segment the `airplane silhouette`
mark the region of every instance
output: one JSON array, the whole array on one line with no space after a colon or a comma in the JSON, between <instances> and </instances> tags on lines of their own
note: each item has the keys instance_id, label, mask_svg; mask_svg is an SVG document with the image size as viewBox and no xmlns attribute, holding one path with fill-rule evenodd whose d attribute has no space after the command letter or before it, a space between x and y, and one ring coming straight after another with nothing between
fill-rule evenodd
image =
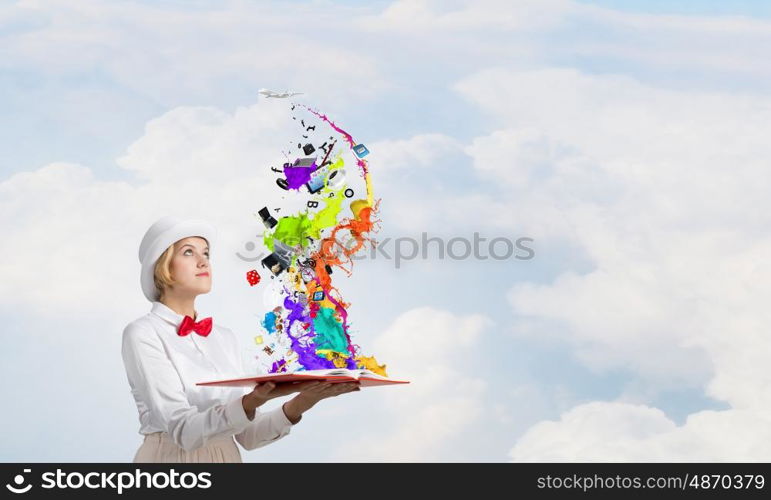
<instances>
[{"instance_id":1,"label":"airplane silhouette","mask_svg":"<svg viewBox=\"0 0 771 500\"><path fill-rule=\"evenodd\" d=\"M277 92L266 89L259 89L259 93L267 98L285 98L297 95L304 94L301 92L291 92L287 91L281 92Z\"/></svg>"}]
</instances>

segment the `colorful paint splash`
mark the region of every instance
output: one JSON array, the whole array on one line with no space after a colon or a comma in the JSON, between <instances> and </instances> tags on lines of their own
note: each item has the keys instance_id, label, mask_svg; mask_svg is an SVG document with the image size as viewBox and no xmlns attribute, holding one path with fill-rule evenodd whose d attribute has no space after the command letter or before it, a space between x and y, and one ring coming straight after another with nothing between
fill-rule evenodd
<instances>
[{"instance_id":1,"label":"colorful paint splash","mask_svg":"<svg viewBox=\"0 0 771 500\"><path fill-rule=\"evenodd\" d=\"M271 167L277 188L307 197L305 210L278 217L281 207L270 209L266 207L258 212L266 229L262 242L272 253L261 262L271 279L269 285L279 288L280 293L261 320L262 335L258 336L263 353L270 358L269 373L334 368L367 369L386 377L386 365L380 365L374 356L365 356L352 340L348 309L350 305L333 284L333 272L338 269L349 276L352 272L353 256L373 244L370 234L378 231L376 217L380 201L374 199L368 164L364 158L369 152L364 145L356 143L351 134L317 111L301 104L290 104L294 119L301 127L301 137L290 141L298 146L295 153L285 153L288 161L280 168ZM356 162L358 176L351 179L345 169L346 157ZM364 196L357 197L353 180L363 178ZM260 282L254 271L249 271L246 278L252 286Z\"/></svg>"}]
</instances>

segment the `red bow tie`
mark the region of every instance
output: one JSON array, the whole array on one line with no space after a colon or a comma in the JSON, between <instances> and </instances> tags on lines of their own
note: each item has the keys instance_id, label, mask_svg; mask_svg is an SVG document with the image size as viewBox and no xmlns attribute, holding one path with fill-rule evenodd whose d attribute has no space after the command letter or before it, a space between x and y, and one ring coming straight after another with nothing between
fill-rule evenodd
<instances>
[{"instance_id":1,"label":"red bow tie","mask_svg":"<svg viewBox=\"0 0 771 500\"><path fill-rule=\"evenodd\" d=\"M187 336L191 331L195 331L198 334L204 337L208 336L212 329L212 318L208 317L196 322L191 317L186 315L178 328L178 336Z\"/></svg>"}]
</instances>

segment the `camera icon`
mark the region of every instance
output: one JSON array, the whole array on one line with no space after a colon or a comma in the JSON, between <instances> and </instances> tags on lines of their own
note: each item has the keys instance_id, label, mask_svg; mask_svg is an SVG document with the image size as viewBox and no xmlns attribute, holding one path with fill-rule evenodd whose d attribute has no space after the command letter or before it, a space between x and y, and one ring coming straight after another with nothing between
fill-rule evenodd
<instances>
[{"instance_id":1,"label":"camera icon","mask_svg":"<svg viewBox=\"0 0 771 500\"><path fill-rule=\"evenodd\" d=\"M21 474L18 474L14 477L13 482L16 486L10 484L6 484L6 487L12 492L17 494L22 493L27 493L32 487L31 483L25 486L21 486L25 483L25 476ZM23 469L24 474L31 472L31 469Z\"/></svg>"}]
</instances>

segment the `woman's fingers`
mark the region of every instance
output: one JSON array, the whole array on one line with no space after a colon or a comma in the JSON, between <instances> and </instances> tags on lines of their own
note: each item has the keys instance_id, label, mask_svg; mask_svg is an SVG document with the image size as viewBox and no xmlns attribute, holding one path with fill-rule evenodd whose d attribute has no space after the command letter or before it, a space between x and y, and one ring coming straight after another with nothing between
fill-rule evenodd
<instances>
[{"instance_id":1,"label":"woman's fingers","mask_svg":"<svg viewBox=\"0 0 771 500\"><path fill-rule=\"evenodd\" d=\"M330 397L345 393L354 391L359 390L359 383L338 383L336 384L331 384L331 387L328 387L326 390L327 397Z\"/></svg>"},{"instance_id":2,"label":"woman's fingers","mask_svg":"<svg viewBox=\"0 0 771 500\"><path fill-rule=\"evenodd\" d=\"M341 389L351 389L355 388L359 386L359 383L354 382L350 382L348 383L344 383L334 384Z\"/></svg>"},{"instance_id":3,"label":"woman's fingers","mask_svg":"<svg viewBox=\"0 0 771 500\"><path fill-rule=\"evenodd\" d=\"M306 390L319 384L319 381L306 381L302 382L298 382L283 384L287 390L291 393L292 392L301 392Z\"/></svg>"},{"instance_id":4,"label":"woman's fingers","mask_svg":"<svg viewBox=\"0 0 771 500\"><path fill-rule=\"evenodd\" d=\"M360 384L357 382L343 383L335 383L320 381L312 381L299 384L297 385L303 385L300 391L317 397L323 398L330 397L349 392L360 390Z\"/></svg>"},{"instance_id":5,"label":"woman's fingers","mask_svg":"<svg viewBox=\"0 0 771 500\"><path fill-rule=\"evenodd\" d=\"M259 384L256 384L254 391L259 393L262 394L266 394L272 390L277 385L273 382L269 381L267 382Z\"/></svg>"},{"instance_id":6,"label":"woman's fingers","mask_svg":"<svg viewBox=\"0 0 771 500\"><path fill-rule=\"evenodd\" d=\"M332 385L331 383L325 382L319 382L318 384L310 388L310 391L315 392L322 392L328 390Z\"/></svg>"},{"instance_id":7,"label":"woman's fingers","mask_svg":"<svg viewBox=\"0 0 771 500\"><path fill-rule=\"evenodd\" d=\"M287 394L296 393L307 392L310 388L314 386L314 382L301 382L299 383L291 384L287 384L287 388L284 392Z\"/></svg>"},{"instance_id":8,"label":"woman's fingers","mask_svg":"<svg viewBox=\"0 0 771 500\"><path fill-rule=\"evenodd\" d=\"M316 399L322 399L336 396L345 393L359 390L359 383L354 382L346 383L334 383L316 380L317 381L306 381L294 383L277 383L270 381L256 384L252 395L262 398L266 400L298 392L305 393Z\"/></svg>"},{"instance_id":9,"label":"woman's fingers","mask_svg":"<svg viewBox=\"0 0 771 500\"><path fill-rule=\"evenodd\" d=\"M270 381L260 384L256 384L252 392L253 396L265 399L269 398L269 393L275 388L276 384Z\"/></svg>"},{"instance_id":10,"label":"woman's fingers","mask_svg":"<svg viewBox=\"0 0 771 500\"><path fill-rule=\"evenodd\" d=\"M300 391L304 392L310 390L314 390L324 385L323 384L323 383L319 381L310 381L306 382L302 382L298 384L299 388Z\"/></svg>"}]
</instances>

